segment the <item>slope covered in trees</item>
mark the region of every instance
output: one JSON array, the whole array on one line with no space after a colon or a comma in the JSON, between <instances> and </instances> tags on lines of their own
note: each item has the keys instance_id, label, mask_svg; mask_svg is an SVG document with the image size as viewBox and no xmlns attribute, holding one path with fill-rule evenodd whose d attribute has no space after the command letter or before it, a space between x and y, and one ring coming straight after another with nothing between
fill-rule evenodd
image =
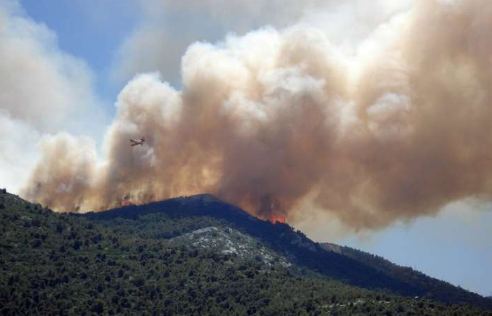
<instances>
[{"instance_id":1,"label":"slope covered in trees","mask_svg":"<svg viewBox=\"0 0 492 316\"><path fill-rule=\"evenodd\" d=\"M280 241L266 241L240 228L238 224L219 217L200 215L194 200L180 201L180 210L156 212L144 207L137 213L139 207L118 210L96 214L80 215L55 213L41 206L29 203L13 195L0 192L0 315L9 315L269 315L492 315L476 307L449 305L425 299L415 299L347 285L309 269L293 256L279 250ZM217 242L219 238L231 249L246 248L244 255L227 251ZM247 221L268 224L238 212L234 217L244 217ZM302 239L290 246L311 249ZM215 204L200 198L198 203L211 205ZM284 236L289 230L283 226L271 225L285 231ZM197 210L195 214L187 214L188 208ZM218 247L206 247L207 242Z\"/></svg>"},{"instance_id":2,"label":"slope covered in trees","mask_svg":"<svg viewBox=\"0 0 492 316\"><path fill-rule=\"evenodd\" d=\"M486 308L490 308L492 301L490 298L481 298L476 294L455 286L451 284L426 275L409 267L405 267L397 265L387 260L382 257L365 252L352 248L329 243L322 243L321 246L328 251L334 252L353 259L361 263L372 267L375 269L413 286L423 290L428 298L440 300L445 302L464 303L468 302L477 304Z\"/></svg>"},{"instance_id":3,"label":"slope covered in trees","mask_svg":"<svg viewBox=\"0 0 492 316\"><path fill-rule=\"evenodd\" d=\"M476 294L424 275L416 271L412 274L407 268L399 269L387 269L388 265L382 261L373 264L354 255L348 255L348 252L332 251L324 246L312 241L301 232L293 229L288 225L280 223L273 224L268 221L263 221L253 217L235 206L225 203L210 195L199 195L191 197L172 199L141 206L134 206L88 215L93 219L109 223L112 218L138 219L146 214L163 214L175 218L188 218L204 216L212 217L224 221L229 225L257 238L274 250L284 255L297 265L305 269L316 272L331 278L352 285L372 289L383 289L400 295L425 297L448 303L468 303L492 310L492 301Z\"/></svg>"}]
</instances>

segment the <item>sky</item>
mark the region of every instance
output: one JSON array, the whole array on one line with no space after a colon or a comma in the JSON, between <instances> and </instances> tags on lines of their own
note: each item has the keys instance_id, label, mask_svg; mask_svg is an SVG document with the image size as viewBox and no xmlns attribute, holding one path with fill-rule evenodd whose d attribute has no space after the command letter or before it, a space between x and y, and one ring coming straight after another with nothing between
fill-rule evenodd
<instances>
[{"instance_id":1,"label":"sky","mask_svg":"<svg viewBox=\"0 0 492 316\"><path fill-rule=\"evenodd\" d=\"M51 156L67 155L69 162L75 161L68 173L74 180L64 187L55 181L59 199L63 199L78 188L86 191L87 182L99 182L92 178L93 169L103 165L99 157L108 152L111 160L119 147L114 138L129 129L119 119L122 109L134 111L131 104L146 101L153 112L154 99L164 98L171 104L184 93L189 97L216 89L204 73L216 70L209 60L203 61L195 54L228 60L218 68L221 73L238 66L227 59L231 56L244 56L253 65L258 66L257 55L243 53L259 42L266 47L284 39L296 41L298 28L306 26L319 32L304 49L315 56L320 38L330 39L329 50L340 59L324 60L325 43L311 74L326 63L334 64L333 86L328 95L355 88L336 88L344 82L343 72L352 73L354 77L365 77L365 68L375 68L367 56L379 56L381 47L391 47L394 40L393 29L407 30L407 15L415 14L423 26L443 1L431 8L412 8L412 1L378 1L376 6L355 0L336 5L331 1L312 0L301 3L297 1L229 1L217 0L193 1L83 0L0 0L0 58L0 89L9 93L0 93L0 131L4 137L0 144L0 184L17 193L33 176L25 170L36 170L37 178L50 177L39 171L39 160L48 169ZM492 205L468 197L474 194L461 192L452 198L437 202L418 199L423 209L429 204L434 208L424 211L403 212L394 217L387 212L378 213L378 221L369 217L353 222L364 214L355 209L350 217L321 211L309 201L300 206L305 212L288 213L290 222L316 241L329 241L367 251L486 296L492 295L492 230ZM451 49L454 56L468 56L457 61L461 65L457 83L465 77L462 94L466 96L479 84L467 77L479 76L469 70L471 58L479 60L492 46L480 35L492 10L488 5L474 21L469 38L475 55L467 55L458 49L452 38L443 39L441 58ZM297 90L310 90L318 98L318 82L297 74L298 69L286 67L286 73L275 73L262 79L292 98L298 98ZM374 133L385 132L380 127L388 120L405 120L390 111L379 114L394 97L405 114L409 101L391 89L369 113L377 118L371 126ZM419 51L405 50L408 55L425 55L428 41L410 36L407 46L423 43ZM455 75L444 68L428 74L435 80ZM216 82L230 82L233 90L243 78L237 75ZM357 60L342 71L337 70L345 57ZM141 155L153 165L157 154L147 152ZM438 195L449 195L462 188L458 186ZM441 93L427 95L439 102L443 98ZM461 178L466 178L467 167L457 171ZM463 1L446 1L445 9ZM147 98L139 88L155 91ZM474 9L465 6L462 11L475 13ZM317 205L336 207L333 203L324 202ZM353 102L365 96L359 91ZM250 111L253 105L249 104L241 110ZM258 55L267 59L269 55L259 51ZM173 108L164 111L172 118ZM428 49L439 52L440 45ZM174 143L166 140L164 149ZM60 178L68 176L65 171L59 174ZM402 164L408 161L396 155ZM398 62L400 55L390 55ZM454 180L443 176L444 182ZM480 5L480 0L468 2ZM456 87L451 80L446 85ZM395 183L392 177L388 189ZM290 52L300 48L292 46Z\"/></svg>"}]
</instances>

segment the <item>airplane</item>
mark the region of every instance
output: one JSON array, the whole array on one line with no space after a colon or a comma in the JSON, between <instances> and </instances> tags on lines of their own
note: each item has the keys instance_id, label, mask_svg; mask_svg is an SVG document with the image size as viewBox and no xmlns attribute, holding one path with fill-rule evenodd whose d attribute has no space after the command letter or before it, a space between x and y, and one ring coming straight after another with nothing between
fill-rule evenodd
<instances>
[{"instance_id":1,"label":"airplane","mask_svg":"<svg viewBox=\"0 0 492 316\"><path fill-rule=\"evenodd\" d=\"M145 138L141 138L141 139L137 141L137 140L130 139L131 145L133 147L139 145L143 145L144 141L145 143Z\"/></svg>"}]
</instances>

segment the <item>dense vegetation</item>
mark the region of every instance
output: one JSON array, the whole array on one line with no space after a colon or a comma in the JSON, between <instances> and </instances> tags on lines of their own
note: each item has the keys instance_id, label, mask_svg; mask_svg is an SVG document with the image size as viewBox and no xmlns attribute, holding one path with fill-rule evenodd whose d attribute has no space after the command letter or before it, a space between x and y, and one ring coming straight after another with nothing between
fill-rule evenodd
<instances>
[{"instance_id":1,"label":"dense vegetation","mask_svg":"<svg viewBox=\"0 0 492 316\"><path fill-rule=\"evenodd\" d=\"M399 266L381 257L355 249L328 243L320 245L325 249L336 252L351 258L402 281L415 287L424 290L427 298L435 299L445 302L471 303L490 309L492 299L484 299L475 294L458 287L456 287L451 284L428 276L409 267L405 267Z\"/></svg>"},{"instance_id":2,"label":"dense vegetation","mask_svg":"<svg viewBox=\"0 0 492 316\"><path fill-rule=\"evenodd\" d=\"M122 218L140 220L150 214L158 214L162 213L174 218L184 218L208 216L219 219L248 234L257 238L277 252L284 255L299 266L351 285L372 289L380 289L406 296L430 298L448 303L466 303L492 310L492 300L484 298L476 294L435 279L418 272L412 273L408 268L398 267L394 264L391 269L383 262L375 263L370 260L363 260L357 256L353 256L346 252L326 251L326 248L310 240L300 231L295 231L288 225L278 223L274 225L267 221L262 221L255 218L238 208L223 202L211 196L202 195L188 198L177 198L141 206L128 207L89 215L93 219L105 221L112 223L111 219Z\"/></svg>"},{"instance_id":3,"label":"dense vegetation","mask_svg":"<svg viewBox=\"0 0 492 316\"><path fill-rule=\"evenodd\" d=\"M180 212L156 212L144 207L138 215L130 208L97 214L81 215L55 213L41 206L28 203L13 195L0 192L0 315L7 315L492 315L478 308L469 306L448 305L425 299L414 299L342 284L338 281L324 277L302 265L294 265L288 268L281 264L285 254L269 249L271 256L261 257L255 252L249 257L196 246L175 242L182 236L206 227L216 227L236 242L235 247L241 247L242 234L234 232L240 228L237 224L222 218ZM275 244L254 236L250 238L259 249ZM274 227L288 231L285 227L268 224ZM248 217L240 212L235 217ZM208 238L217 234L213 230ZM252 222L264 223L248 219Z\"/></svg>"}]
</instances>

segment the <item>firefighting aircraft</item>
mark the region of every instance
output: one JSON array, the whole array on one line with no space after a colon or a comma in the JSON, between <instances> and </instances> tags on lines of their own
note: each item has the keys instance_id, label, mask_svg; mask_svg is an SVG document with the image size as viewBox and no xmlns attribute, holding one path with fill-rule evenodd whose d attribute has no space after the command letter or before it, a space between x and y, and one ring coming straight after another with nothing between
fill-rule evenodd
<instances>
[{"instance_id":1,"label":"firefighting aircraft","mask_svg":"<svg viewBox=\"0 0 492 316\"><path fill-rule=\"evenodd\" d=\"M141 138L140 140L136 140L130 139L131 145L133 147L139 145L143 145L144 141L145 143L145 138Z\"/></svg>"}]
</instances>

